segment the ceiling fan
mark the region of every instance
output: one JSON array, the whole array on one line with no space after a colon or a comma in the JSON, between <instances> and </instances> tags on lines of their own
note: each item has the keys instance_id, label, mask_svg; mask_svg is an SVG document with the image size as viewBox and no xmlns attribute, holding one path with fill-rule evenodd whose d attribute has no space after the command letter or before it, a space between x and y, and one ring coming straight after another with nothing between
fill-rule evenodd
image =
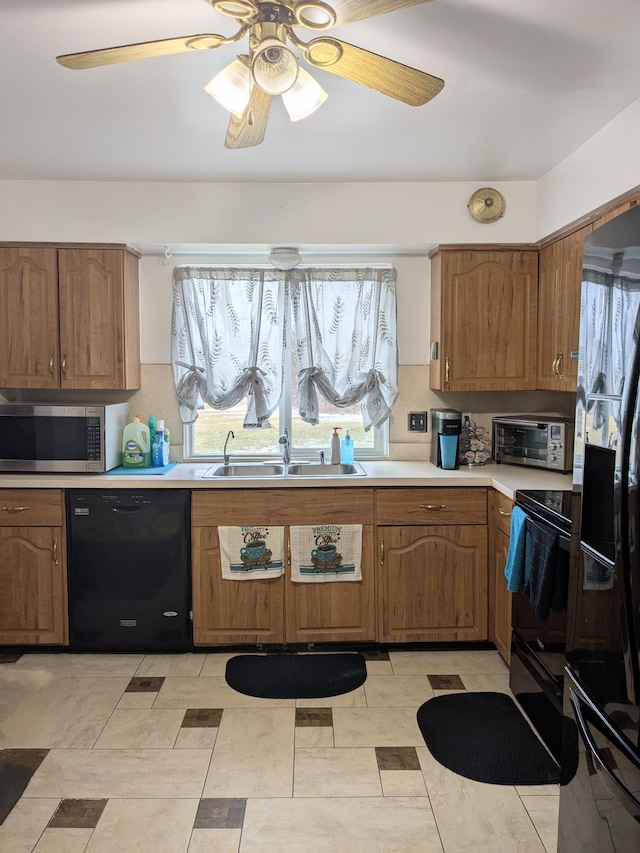
<instances>
[{"instance_id":1,"label":"ceiling fan","mask_svg":"<svg viewBox=\"0 0 640 853\"><path fill-rule=\"evenodd\" d=\"M232 112L225 143L226 148L238 149L259 145L264 139L273 96L281 94L292 121L304 117L317 109L327 97L317 82L298 64L298 58L287 42L302 52L302 59L311 66L347 79L413 106L423 105L437 95L444 86L444 80L324 34L305 42L296 35L293 28L302 27L314 32L323 33L331 28L423 3L428 0L314 0L283 0L279 2L262 2L258 0L204 0L218 12L235 19L240 26L235 35L200 34L57 56L57 62L63 66L77 70L196 50L209 50L237 42L247 34L249 39L249 53L240 55L205 86L205 90Z\"/></svg>"}]
</instances>

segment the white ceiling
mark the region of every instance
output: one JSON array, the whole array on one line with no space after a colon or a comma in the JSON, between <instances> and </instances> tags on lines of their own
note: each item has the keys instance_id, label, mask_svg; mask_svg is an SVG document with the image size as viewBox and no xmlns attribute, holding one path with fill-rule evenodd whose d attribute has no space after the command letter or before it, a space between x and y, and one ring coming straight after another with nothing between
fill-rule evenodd
<instances>
[{"instance_id":1,"label":"white ceiling","mask_svg":"<svg viewBox=\"0 0 640 853\"><path fill-rule=\"evenodd\" d=\"M291 124L279 99L275 99L264 144L235 152L223 147L229 115L202 90L207 81L247 46L244 41L212 51L154 58L80 71L61 68L55 55L200 33L233 34L236 22L214 11L205 0L0 0L0 179L240 182L417 181L490 181L539 179L640 96L640 3L635 0L436 0L330 30L339 38L445 79L445 88L433 101L416 109L318 69L312 71L330 97L313 117ZM297 30L306 41L309 31Z\"/></svg>"}]
</instances>

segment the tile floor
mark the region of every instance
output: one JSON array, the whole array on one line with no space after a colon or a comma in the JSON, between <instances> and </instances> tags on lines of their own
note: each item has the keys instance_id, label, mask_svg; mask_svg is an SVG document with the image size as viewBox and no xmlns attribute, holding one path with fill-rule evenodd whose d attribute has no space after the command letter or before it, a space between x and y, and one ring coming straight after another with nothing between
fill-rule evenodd
<instances>
[{"instance_id":1,"label":"tile floor","mask_svg":"<svg viewBox=\"0 0 640 853\"><path fill-rule=\"evenodd\" d=\"M262 700L239 694L227 686L224 675L229 653L170 655L104 655L26 654L17 659L0 655L0 780L5 786L5 809L0 815L0 851L61 851L176 853L433 853L556 851L558 786L514 787L478 783L449 772L430 756L416 722L416 710L426 700L445 691L508 690L508 670L496 651L377 651L365 653L368 675L364 685L351 693L322 700ZM6 791L12 786L24 792L7 815Z\"/></svg>"}]
</instances>

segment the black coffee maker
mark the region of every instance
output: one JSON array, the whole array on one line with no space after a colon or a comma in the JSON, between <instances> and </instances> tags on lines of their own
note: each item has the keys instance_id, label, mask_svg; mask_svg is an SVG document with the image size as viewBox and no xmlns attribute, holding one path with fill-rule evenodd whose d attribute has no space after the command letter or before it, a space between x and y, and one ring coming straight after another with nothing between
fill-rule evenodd
<instances>
[{"instance_id":1,"label":"black coffee maker","mask_svg":"<svg viewBox=\"0 0 640 853\"><path fill-rule=\"evenodd\" d=\"M459 469L458 457L462 420L462 413L456 410L444 408L444 409L431 409L431 429L432 433L431 452L431 462L438 467L444 469Z\"/></svg>"}]
</instances>

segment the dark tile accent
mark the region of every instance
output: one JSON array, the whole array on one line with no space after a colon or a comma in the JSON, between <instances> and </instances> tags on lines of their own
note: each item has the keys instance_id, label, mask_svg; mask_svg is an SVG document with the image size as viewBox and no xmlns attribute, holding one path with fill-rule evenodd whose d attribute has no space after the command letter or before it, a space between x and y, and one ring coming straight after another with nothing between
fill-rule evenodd
<instances>
[{"instance_id":1,"label":"dark tile accent","mask_svg":"<svg viewBox=\"0 0 640 853\"><path fill-rule=\"evenodd\" d=\"M459 675L436 675L427 675L430 682L432 689L447 690L464 690L466 689Z\"/></svg>"},{"instance_id":2,"label":"dark tile accent","mask_svg":"<svg viewBox=\"0 0 640 853\"><path fill-rule=\"evenodd\" d=\"M21 654L13 654L5 653L0 655L0 664L14 663L18 661L22 656Z\"/></svg>"},{"instance_id":3,"label":"dark tile accent","mask_svg":"<svg viewBox=\"0 0 640 853\"><path fill-rule=\"evenodd\" d=\"M239 829L243 827L246 804L246 798L212 798L200 800L194 824L194 829L228 828Z\"/></svg>"},{"instance_id":4,"label":"dark tile accent","mask_svg":"<svg viewBox=\"0 0 640 853\"><path fill-rule=\"evenodd\" d=\"M159 692L159 691L163 685L165 678L163 677L132 677L125 691L126 692Z\"/></svg>"},{"instance_id":5,"label":"dark tile accent","mask_svg":"<svg viewBox=\"0 0 640 853\"><path fill-rule=\"evenodd\" d=\"M332 708L295 708L295 727L330 727L333 725Z\"/></svg>"},{"instance_id":6,"label":"dark tile accent","mask_svg":"<svg viewBox=\"0 0 640 853\"><path fill-rule=\"evenodd\" d=\"M108 801L107 799L62 799L47 826L54 828L95 828Z\"/></svg>"},{"instance_id":7,"label":"dark tile accent","mask_svg":"<svg viewBox=\"0 0 640 853\"><path fill-rule=\"evenodd\" d=\"M388 651L380 650L361 651L362 656L365 658L365 661L378 661L383 660L387 661L390 660Z\"/></svg>"},{"instance_id":8,"label":"dark tile accent","mask_svg":"<svg viewBox=\"0 0 640 853\"><path fill-rule=\"evenodd\" d=\"M1 749L0 754L0 824L2 824L24 792L33 774L37 770L48 753L49 749Z\"/></svg>"},{"instance_id":9,"label":"dark tile accent","mask_svg":"<svg viewBox=\"0 0 640 853\"><path fill-rule=\"evenodd\" d=\"M378 767L379 770L420 770L420 765L415 747L376 747L375 750Z\"/></svg>"},{"instance_id":10,"label":"dark tile accent","mask_svg":"<svg viewBox=\"0 0 640 853\"><path fill-rule=\"evenodd\" d=\"M187 709L180 727L187 728L212 727L216 728L219 727L223 712L223 709Z\"/></svg>"}]
</instances>

